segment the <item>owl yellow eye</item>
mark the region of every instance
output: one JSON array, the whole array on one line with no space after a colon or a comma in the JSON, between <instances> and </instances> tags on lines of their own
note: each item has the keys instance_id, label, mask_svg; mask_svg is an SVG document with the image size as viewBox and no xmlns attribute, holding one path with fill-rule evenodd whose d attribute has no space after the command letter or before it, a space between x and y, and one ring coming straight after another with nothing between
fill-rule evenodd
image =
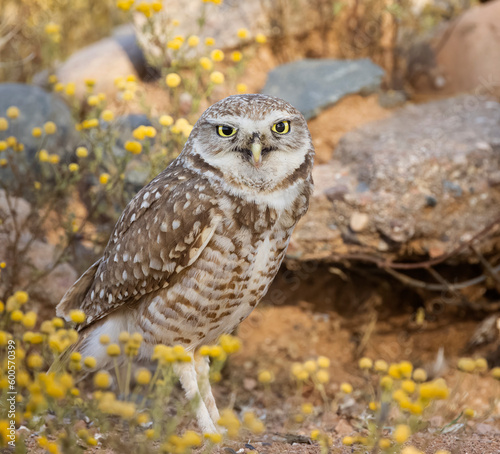
<instances>
[{"instance_id":1,"label":"owl yellow eye","mask_svg":"<svg viewBox=\"0 0 500 454\"><path fill-rule=\"evenodd\" d=\"M230 137L234 135L237 131L237 129L227 125L221 125L217 126L217 132L219 136L224 137Z\"/></svg>"},{"instance_id":2,"label":"owl yellow eye","mask_svg":"<svg viewBox=\"0 0 500 454\"><path fill-rule=\"evenodd\" d=\"M272 131L277 133L280 134L287 134L290 130L290 122L288 121L280 121L282 122L275 123L272 128Z\"/></svg>"}]
</instances>

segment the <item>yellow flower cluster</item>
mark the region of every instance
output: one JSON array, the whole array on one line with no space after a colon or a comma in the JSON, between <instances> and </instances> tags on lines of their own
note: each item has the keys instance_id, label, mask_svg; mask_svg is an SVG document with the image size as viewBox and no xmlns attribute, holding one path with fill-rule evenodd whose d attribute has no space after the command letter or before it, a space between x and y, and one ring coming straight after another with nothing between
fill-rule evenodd
<instances>
[{"instance_id":1,"label":"yellow flower cluster","mask_svg":"<svg viewBox=\"0 0 500 454\"><path fill-rule=\"evenodd\" d=\"M160 366L177 362L190 362L192 358L185 350L182 345L176 345L172 347L159 344L155 346L153 354L151 358L152 360L157 361Z\"/></svg>"},{"instance_id":2,"label":"yellow flower cluster","mask_svg":"<svg viewBox=\"0 0 500 454\"><path fill-rule=\"evenodd\" d=\"M463 357L458 360L457 366L459 370L470 373L477 372L484 372L488 370L488 366L487 362L485 358L479 358L475 359L466 357Z\"/></svg>"},{"instance_id":3,"label":"yellow flower cluster","mask_svg":"<svg viewBox=\"0 0 500 454\"><path fill-rule=\"evenodd\" d=\"M174 454L181 454L191 452L192 448L202 445L202 439L196 432L188 430L184 433L182 437L175 435L171 435L166 443L162 445L162 451Z\"/></svg>"},{"instance_id":4,"label":"yellow flower cluster","mask_svg":"<svg viewBox=\"0 0 500 454\"><path fill-rule=\"evenodd\" d=\"M135 10L143 14L147 18L151 18L155 14L162 10L162 5L161 1L156 0L151 3L142 1L135 6ZM127 4L122 6L128 6L128 9L118 6L123 10L127 11L132 6ZM123 2L118 2L121 3Z\"/></svg>"},{"instance_id":5,"label":"yellow flower cluster","mask_svg":"<svg viewBox=\"0 0 500 454\"><path fill-rule=\"evenodd\" d=\"M141 125L135 129L132 133L133 137L138 140L143 140L147 138L154 138L156 135L156 130L153 126L149 126Z\"/></svg>"},{"instance_id":6,"label":"yellow flower cluster","mask_svg":"<svg viewBox=\"0 0 500 454\"><path fill-rule=\"evenodd\" d=\"M241 426L240 422L233 410L229 409L224 409L221 413L219 421L218 419L218 424L223 427L227 430L227 434L229 438L236 439L238 436Z\"/></svg>"},{"instance_id":7,"label":"yellow flower cluster","mask_svg":"<svg viewBox=\"0 0 500 454\"><path fill-rule=\"evenodd\" d=\"M314 360L309 360L303 363L296 363L292 364L292 370L291 368L292 376L299 382L303 382L311 378L314 382L322 385L329 382L330 378L328 369L330 365L330 361L327 357L321 356Z\"/></svg>"},{"instance_id":8,"label":"yellow flower cluster","mask_svg":"<svg viewBox=\"0 0 500 454\"><path fill-rule=\"evenodd\" d=\"M100 393L98 392L93 395L98 401L98 409L104 413L107 414L119 416L125 420L129 420L133 419L136 413L136 405L132 402L117 400L115 394L112 392L104 392ZM102 370L98 379L102 381L101 386L97 385L102 388L105 388L104 383L105 379L104 378L105 374Z\"/></svg>"},{"instance_id":9,"label":"yellow flower cluster","mask_svg":"<svg viewBox=\"0 0 500 454\"><path fill-rule=\"evenodd\" d=\"M264 424L261 420L257 418L254 412L249 411L243 414L243 423L244 427L254 434L258 435L264 432L265 428Z\"/></svg>"},{"instance_id":10,"label":"yellow flower cluster","mask_svg":"<svg viewBox=\"0 0 500 454\"><path fill-rule=\"evenodd\" d=\"M181 134L185 137L187 138L191 132L193 128L185 118L179 118L171 128L171 132L175 134Z\"/></svg>"}]
</instances>

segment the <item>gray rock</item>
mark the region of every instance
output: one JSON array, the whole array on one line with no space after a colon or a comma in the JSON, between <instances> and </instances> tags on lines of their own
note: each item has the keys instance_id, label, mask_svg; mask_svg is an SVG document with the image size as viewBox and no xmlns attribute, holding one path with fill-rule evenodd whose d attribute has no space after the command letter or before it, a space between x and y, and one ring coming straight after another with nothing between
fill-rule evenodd
<instances>
[{"instance_id":1,"label":"gray rock","mask_svg":"<svg viewBox=\"0 0 500 454\"><path fill-rule=\"evenodd\" d=\"M369 59L351 60L305 59L280 66L271 71L262 93L279 97L289 102L302 112L306 119L310 119L316 116L323 110L339 101L344 96L359 93L364 95L372 93L378 90L384 73L383 69L373 63Z\"/></svg>"},{"instance_id":2,"label":"gray rock","mask_svg":"<svg viewBox=\"0 0 500 454\"><path fill-rule=\"evenodd\" d=\"M116 93L116 89L114 82L117 77L123 77L129 75L139 75L130 57L136 52L131 49L131 37L124 34L119 34L117 39L111 37L103 39L79 50L74 53L56 69L55 73L60 81L65 84L71 82L76 83L76 96L83 98L85 95L85 79L95 79L96 83L94 87L95 92L103 92L109 95ZM132 57L136 59L136 64L139 64L136 57Z\"/></svg>"},{"instance_id":3,"label":"gray rock","mask_svg":"<svg viewBox=\"0 0 500 454\"><path fill-rule=\"evenodd\" d=\"M76 280L78 276L73 267L67 263L60 263L56 265L56 260L58 252L53 244L34 238L29 228L29 220L33 210L29 202L19 197L10 197L8 201L4 190L0 190L0 258L6 261L9 267L16 259L19 265L17 277L16 287L28 290L33 299L45 301L53 305L57 304L65 292ZM27 249L23 256L13 257L12 248L13 243L17 243L17 251ZM0 295L4 293L8 286L7 280L3 278L0 282ZM45 277L35 282L34 278L38 272L48 272Z\"/></svg>"},{"instance_id":4,"label":"gray rock","mask_svg":"<svg viewBox=\"0 0 500 454\"><path fill-rule=\"evenodd\" d=\"M378 99L379 105L384 108L391 109L391 108L400 107L404 105L408 99L406 92L399 90L387 90L389 91L384 91L379 94Z\"/></svg>"},{"instance_id":5,"label":"gray rock","mask_svg":"<svg viewBox=\"0 0 500 454\"><path fill-rule=\"evenodd\" d=\"M311 260L316 259L330 260L347 253L366 253L389 260L407 260L410 252L414 255L414 259L438 256L452 251L466 238L470 238L500 216L500 186L494 184L500 172L500 103L471 96L462 96L455 98L418 105L409 105L395 113L392 117L366 125L345 135L340 142L331 161L314 169L315 190L308 213L295 229L289 252L289 259ZM358 228L364 223L353 221L361 212L369 218L368 228ZM460 260L476 259L468 248L461 252ZM491 252L492 243L484 242L478 245L485 252ZM367 186L367 191L358 192L360 182ZM381 248L382 242L388 246Z\"/></svg>"},{"instance_id":6,"label":"gray rock","mask_svg":"<svg viewBox=\"0 0 500 454\"><path fill-rule=\"evenodd\" d=\"M153 80L159 77L159 71L149 66L145 56L141 48L138 43L134 27L132 24L124 24L114 29L112 36L122 48L128 57L139 77L144 80Z\"/></svg>"},{"instance_id":7,"label":"gray rock","mask_svg":"<svg viewBox=\"0 0 500 454\"><path fill-rule=\"evenodd\" d=\"M233 49L248 41L252 41L258 32L275 38L295 36L317 28L326 19L318 13L317 8L311 8L310 0L296 0L278 5L275 0L225 0L220 6L198 0L163 0L163 10L147 20L142 13L134 13L134 22L136 26L138 40L147 56L155 60L164 54L168 42L175 35L188 36L193 35L199 35L202 42L207 37L213 37L216 42L216 46L221 49ZM195 48L186 48L187 55L196 58L205 53L205 46L201 45ZM241 40L237 35L237 31L242 28L249 30L249 39ZM179 25L174 29L171 24L174 19L179 21ZM204 25L200 29L198 19L203 16ZM170 57L175 55L171 52Z\"/></svg>"},{"instance_id":8,"label":"gray rock","mask_svg":"<svg viewBox=\"0 0 500 454\"><path fill-rule=\"evenodd\" d=\"M360 232L364 230L368 225L369 221L369 217L367 214L358 212L354 212L351 217L350 220L350 227L353 232Z\"/></svg>"},{"instance_id":9,"label":"gray rock","mask_svg":"<svg viewBox=\"0 0 500 454\"><path fill-rule=\"evenodd\" d=\"M116 142L113 148L113 153L118 156L122 156L128 153L124 147L125 141L132 140L132 134L133 130L142 125L147 126L153 125L146 115L140 114L130 114L117 118L116 125L118 133ZM150 179L151 165L144 153L139 154L141 155L136 155L129 163L125 175L125 180L131 187L130 189L135 193L143 187ZM150 140L153 146L156 139L152 138Z\"/></svg>"},{"instance_id":10,"label":"gray rock","mask_svg":"<svg viewBox=\"0 0 500 454\"><path fill-rule=\"evenodd\" d=\"M10 125L8 130L0 133L0 137L14 135L20 142L24 144L28 159L31 163L40 146L41 139L32 137L32 128L37 127L43 127L45 122L52 121L58 126L55 134L47 136L44 145L45 149L62 157L73 151L78 142L78 135L68 106L59 98L55 95L47 92L38 87L30 85L13 83L0 84L0 116L4 116L8 106L18 106L21 115L15 120L9 120ZM0 175L7 174L0 171Z\"/></svg>"},{"instance_id":11,"label":"gray rock","mask_svg":"<svg viewBox=\"0 0 500 454\"><path fill-rule=\"evenodd\" d=\"M453 21L449 21L447 27L443 28L434 41L438 68L445 78L444 90L449 93L462 93L466 91L479 95L500 96L499 84L500 62L500 41L498 37L498 28L500 13L500 1L492 1L469 9Z\"/></svg>"}]
</instances>

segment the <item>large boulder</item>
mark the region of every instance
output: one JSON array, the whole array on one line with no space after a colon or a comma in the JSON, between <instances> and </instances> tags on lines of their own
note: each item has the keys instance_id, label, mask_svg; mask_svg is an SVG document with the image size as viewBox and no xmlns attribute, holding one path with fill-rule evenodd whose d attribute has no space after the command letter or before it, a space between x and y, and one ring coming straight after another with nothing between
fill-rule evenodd
<instances>
[{"instance_id":1,"label":"large boulder","mask_svg":"<svg viewBox=\"0 0 500 454\"><path fill-rule=\"evenodd\" d=\"M38 87L26 84L10 83L2 83L0 87L0 117L4 116L9 106L17 106L20 111L19 118L9 121L9 130L0 133L0 138L13 135L17 137L18 141L24 144L29 161L32 161L41 144L41 138L32 137L32 128L37 127L43 127L44 123L51 121L57 125L57 130L54 134L46 136L42 145L50 152L63 156L73 151L78 142L78 137L70 110L66 104L57 96ZM7 176L4 171L0 176Z\"/></svg>"},{"instance_id":2,"label":"large boulder","mask_svg":"<svg viewBox=\"0 0 500 454\"><path fill-rule=\"evenodd\" d=\"M187 36L195 34L200 36L202 40L207 37L214 37L217 47L224 49L236 47L252 39L259 33L274 37L302 35L308 31L316 29L325 17L318 8L311 8L309 0L295 0L291 2L277 2L273 0L249 0L243 1L227 0L218 5L198 0L185 0L181 2L174 0L163 0L163 10L148 20L140 13L134 14L134 19L137 29L137 37L146 54L154 58L164 54L168 42L175 35ZM243 40L238 37L237 31L242 28L249 30L249 37ZM192 56L196 56L198 52L204 52L205 46L201 45L189 51ZM328 8L327 13L331 15L334 9ZM176 26L172 25L174 20L180 23ZM204 26L199 27L202 21Z\"/></svg>"},{"instance_id":3,"label":"large boulder","mask_svg":"<svg viewBox=\"0 0 500 454\"><path fill-rule=\"evenodd\" d=\"M111 95L117 92L114 83L116 78L130 75L145 78L148 72L145 58L136 40L134 28L130 26L123 26L116 30L113 36L103 39L78 50L74 53L56 69L55 74L62 83L76 83L76 95L80 97L85 96L85 79L94 79L96 83L94 88L95 92L101 92Z\"/></svg>"},{"instance_id":4,"label":"large boulder","mask_svg":"<svg viewBox=\"0 0 500 454\"><path fill-rule=\"evenodd\" d=\"M471 8L452 22L438 37L435 41L436 58L439 69L446 81L445 90L456 93L466 91L481 95L491 95L495 94L500 97L500 0L496 0Z\"/></svg>"},{"instance_id":5,"label":"large boulder","mask_svg":"<svg viewBox=\"0 0 500 454\"><path fill-rule=\"evenodd\" d=\"M384 70L367 59L353 60L311 59L304 59L277 67L270 72L262 93L278 97L288 101L300 111L306 119L310 119L318 115L321 111L334 104L345 96L358 93L366 95L379 90Z\"/></svg>"},{"instance_id":6,"label":"large boulder","mask_svg":"<svg viewBox=\"0 0 500 454\"><path fill-rule=\"evenodd\" d=\"M389 118L366 125L345 135L341 140L331 161L314 169L315 190L308 213L296 228L288 253L289 259L310 260L333 260L348 254L363 253L390 260L440 256L453 250L500 216L500 103L470 95L419 105L410 105L398 111ZM483 245L487 252L493 247L500 247L497 238ZM461 258L470 258L471 250L463 249Z\"/></svg>"},{"instance_id":7,"label":"large boulder","mask_svg":"<svg viewBox=\"0 0 500 454\"><path fill-rule=\"evenodd\" d=\"M35 212L30 203L21 198L8 195L4 190L0 190L0 259L6 262L8 268L2 272L9 276L11 268L17 267L15 289L28 290L32 298L39 301L43 301L51 305L56 305L70 286L75 282L78 277L77 273L69 263L59 263L58 258L60 252L54 245L35 237L30 230L30 218ZM0 279L0 295L4 294L8 287L8 278Z\"/></svg>"}]
</instances>

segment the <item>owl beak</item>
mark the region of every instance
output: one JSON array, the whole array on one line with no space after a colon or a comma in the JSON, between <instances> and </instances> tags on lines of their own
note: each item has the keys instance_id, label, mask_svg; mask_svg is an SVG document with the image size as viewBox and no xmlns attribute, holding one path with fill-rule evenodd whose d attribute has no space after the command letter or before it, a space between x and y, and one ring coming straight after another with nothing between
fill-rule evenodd
<instances>
[{"instance_id":1,"label":"owl beak","mask_svg":"<svg viewBox=\"0 0 500 454\"><path fill-rule=\"evenodd\" d=\"M255 167L259 168L262 162L262 146L260 142L253 142L251 146L251 150L253 158L253 162L255 166Z\"/></svg>"}]
</instances>

